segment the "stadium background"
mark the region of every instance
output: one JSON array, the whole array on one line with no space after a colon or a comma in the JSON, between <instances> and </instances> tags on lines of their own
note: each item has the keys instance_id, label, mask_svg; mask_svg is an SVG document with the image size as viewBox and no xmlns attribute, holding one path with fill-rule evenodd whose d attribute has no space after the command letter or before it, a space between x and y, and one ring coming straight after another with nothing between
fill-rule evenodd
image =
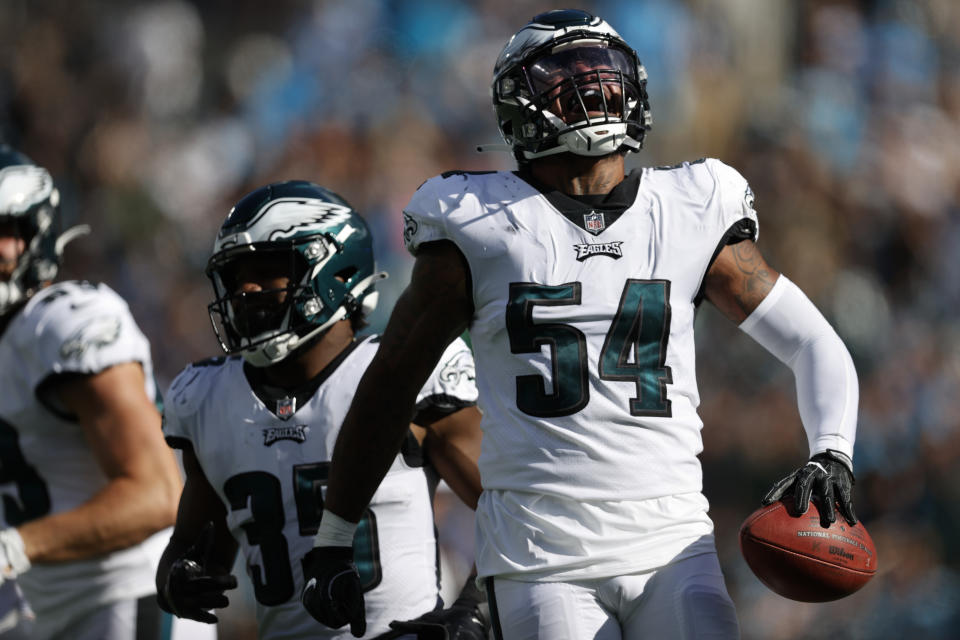
<instances>
[{"instance_id":1,"label":"stadium background","mask_svg":"<svg viewBox=\"0 0 960 640\"><path fill-rule=\"evenodd\" d=\"M751 182L761 223L760 247L771 264L797 282L829 317L852 351L862 382L860 424L855 456L858 479L855 505L879 547L880 574L857 595L825 606L794 603L772 594L749 573L737 550L737 528L770 483L807 458L790 372L706 305L698 316L698 368L705 425L703 465L721 559L746 639L956 637L960 622L960 428L960 146L960 5L952 0L797 1L775 0L609 0L579 4L606 17L638 51L648 70L654 125L644 152L630 157L631 166L714 156L739 169ZM412 263L402 248L400 209L423 179L444 170L513 168L508 154L476 155L475 144L498 141L489 100L491 68L502 44L529 16L561 4L523 0L296 1L214 0L203 1L3 0L0 4L0 136L50 169L62 191L67 223L89 222L95 234L70 245L64 276L103 280L124 296L150 339L161 384L166 385L185 363L218 352L205 311L211 292L202 271L217 227L236 198L263 182L302 177L331 187L353 203L374 228L379 265L391 272L373 326L380 329ZM471 549L472 524L442 495L438 507L449 567L460 570ZM221 617L222 638L254 637L247 592Z\"/></svg>"}]
</instances>

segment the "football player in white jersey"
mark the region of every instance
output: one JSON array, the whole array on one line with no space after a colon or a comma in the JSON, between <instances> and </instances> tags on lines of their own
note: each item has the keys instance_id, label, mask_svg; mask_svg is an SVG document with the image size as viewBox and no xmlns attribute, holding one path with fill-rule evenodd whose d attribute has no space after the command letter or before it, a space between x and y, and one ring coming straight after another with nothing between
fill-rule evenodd
<instances>
[{"instance_id":1,"label":"football player in white jersey","mask_svg":"<svg viewBox=\"0 0 960 640\"><path fill-rule=\"evenodd\" d=\"M359 387L336 446L319 543L341 545L395 452L405 408L449 341L468 326L475 351L484 434L480 466L484 490L477 509L477 569L487 588L496 636L510 639L735 638L739 625L718 564L697 455L702 449L694 357L693 323L696 306L705 298L792 369L812 461L775 486L765 501L793 491L805 511L813 490L828 521L840 514L853 523L851 459L858 403L857 377L848 352L829 324L798 288L768 266L756 248L758 223L748 183L733 169L714 159L625 173L625 153L638 150L651 123L644 71L635 52L601 19L579 10L557 10L538 15L509 40L495 66L492 92L499 128L520 164L518 172L446 173L424 183L405 210L405 240L417 259L410 284L395 307L378 352ZM355 601L356 575L330 562L317 586L341 604ZM399 361L407 374L382 392Z\"/></svg>"},{"instance_id":2,"label":"football player in white jersey","mask_svg":"<svg viewBox=\"0 0 960 640\"><path fill-rule=\"evenodd\" d=\"M8 146L0 146L0 474L3 497L3 527L0 531L0 581L17 580L37 615L31 638L131 640L157 637L171 620L156 606L152 577L175 514L181 483L176 461L163 441L149 346L124 301L106 285L72 281L51 284L57 273L64 245L87 228L60 229L59 194L48 172Z\"/></svg>"},{"instance_id":3,"label":"football player in white jersey","mask_svg":"<svg viewBox=\"0 0 960 640\"><path fill-rule=\"evenodd\" d=\"M190 365L172 383L164 408L164 430L169 443L183 450L187 478L175 530L156 577L163 607L179 615L214 623L216 616L207 610L228 605L224 591L237 585L229 573L239 544L253 585L260 638L342 638L351 631L327 628L311 618L299 603L305 568L318 561L312 544L323 512L323 497L334 443L358 382L381 344L378 335L356 335L376 303L375 282L387 274L375 271L371 238L365 222L335 193L306 181L269 184L245 196L231 211L219 231L207 270L216 296L208 310L226 356ZM432 513L432 499L438 473L471 508L481 492L476 462L481 434L472 354L460 339L451 342L411 400L409 427L397 437L399 450L345 550L337 558L357 569L368 606L366 624L354 624L353 634L364 637L391 633L390 623L403 630L449 629L465 640L483 637L485 621L477 609L482 596L471 580L457 606L438 611L438 552Z\"/></svg>"}]
</instances>

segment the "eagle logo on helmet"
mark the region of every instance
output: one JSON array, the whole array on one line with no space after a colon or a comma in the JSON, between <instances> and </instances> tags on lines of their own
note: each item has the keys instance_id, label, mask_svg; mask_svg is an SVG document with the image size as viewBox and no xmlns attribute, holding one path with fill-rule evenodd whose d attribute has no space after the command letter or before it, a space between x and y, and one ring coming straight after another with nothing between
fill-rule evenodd
<instances>
[{"instance_id":1,"label":"eagle logo on helmet","mask_svg":"<svg viewBox=\"0 0 960 640\"><path fill-rule=\"evenodd\" d=\"M257 242L274 242L311 232L321 232L341 225L349 221L353 213L349 206L317 199L293 198L279 198L271 201L243 224L223 225L217 237L216 250L222 250L233 246Z\"/></svg>"},{"instance_id":2,"label":"eagle logo on helmet","mask_svg":"<svg viewBox=\"0 0 960 640\"><path fill-rule=\"evenodd\" d=\"M55 206L59 203L59 194L55 188L50 174L44 169L40 167L25 165L10 166L0 169L0 211L5 215L15 215L24 213L48 200Z\"/></svg>"}]
</instances>

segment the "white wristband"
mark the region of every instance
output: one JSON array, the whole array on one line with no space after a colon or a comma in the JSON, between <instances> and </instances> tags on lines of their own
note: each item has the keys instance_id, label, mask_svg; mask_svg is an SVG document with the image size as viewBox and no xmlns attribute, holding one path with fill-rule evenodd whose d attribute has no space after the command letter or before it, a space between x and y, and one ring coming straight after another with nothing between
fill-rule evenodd
<instances>
[{"instance_id":1,"label":"white wristband","mask_svg":"<svg viewBox=\"0 0 960 640\"><path fill-rule=\"evenodd\" d=\"M347 547L352 546L354 534L359 523L352 523L347 521L328 510L324 509L321 518L321 523L313 543L314 547L328 546Z\"/></svg>"},{"instance_id":2,"label":"white wristband","mask_svg":"<svg viewBox=\"0 0 960 640\"><path fill-rule=\"evenodd\" d=\"M24 543L18 531L13 527L0 530L0 557L5 560L2 567L3 579L10 580L27 571L32 565L25 553Z\"/></svg>"}]
</instances>

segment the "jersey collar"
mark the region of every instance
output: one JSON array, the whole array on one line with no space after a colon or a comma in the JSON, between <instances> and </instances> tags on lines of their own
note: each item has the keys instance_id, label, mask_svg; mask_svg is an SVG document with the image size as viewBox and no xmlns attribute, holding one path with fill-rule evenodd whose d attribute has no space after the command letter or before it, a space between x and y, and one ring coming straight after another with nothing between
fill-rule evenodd
<instances>
[{"instance_id":1,"label":"jersey collar","mask_svg":"<svg viewBox=\"0 0 960 640\"><path fill-rule=\"evenodd\" d=\"M254 367L244 360L243 367L243 372L252 391L263 404L277 417L285 420L293 416L299 408L307 404L319 388L360 344L367 340L354 340L315 376L303 384L293 389L285 389L267 383L262 368Z\"/></svg>"},{"instance_id":2,"label":"jersey collar","mask_svg":"<svg viewBox=\"0 0 960 640\"><path fill-rule=\"evenodd\" d=\"M597 235L617 221L636 201L643 173L639 170L632 170L609 194L573 196L547 186L535 179L529 171L515 171L515 175L537 190L558 212L580 228L593 234Z\"/></svg>"}]
</instances>

